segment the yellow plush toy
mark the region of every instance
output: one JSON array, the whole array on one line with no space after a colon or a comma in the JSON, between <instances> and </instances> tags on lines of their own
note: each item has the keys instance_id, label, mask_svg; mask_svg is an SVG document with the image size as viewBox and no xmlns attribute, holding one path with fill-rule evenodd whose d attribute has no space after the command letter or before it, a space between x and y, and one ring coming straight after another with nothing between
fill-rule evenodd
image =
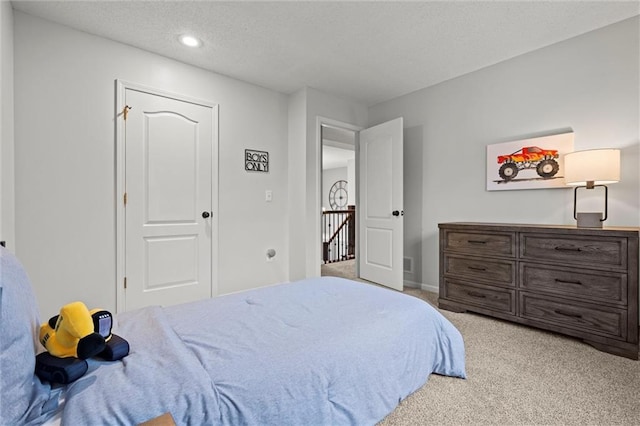
<instances>
[{"instance_id":1,"label":"yellow plush toy","mask_svg":"<svg viewBox=\"0 0 640 426\"><path fill-rule=\"evenodd\" d=\"M105 338L95 330L93 317L83 302L72 302L62 307L59 315L52 318L48 322L41 325L39 336L39 340L51 355L61 358L72 357L87 359L96 355L103 351L106 346Z\"/></svg>"}]
</instances>

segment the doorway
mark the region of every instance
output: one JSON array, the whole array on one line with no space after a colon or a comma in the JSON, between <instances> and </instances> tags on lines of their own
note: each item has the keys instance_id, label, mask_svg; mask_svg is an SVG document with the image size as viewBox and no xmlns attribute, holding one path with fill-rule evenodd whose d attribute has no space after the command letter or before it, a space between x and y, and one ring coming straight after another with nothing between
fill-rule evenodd
<instances>
[{"instance_id":1,"label":"doorway","mask_svg":"<svg viewBox=\"0 0 640 426\"><path fill-rule=\"evenodd\" d=\"M320 125L322 166L321 171L321 198L322 216L321 231L322 253L321 276L336 276L353 279L357 278L356 267L356 255L357 249L356 226L357 193L356 174L356 143L357 131L334 124L324 123Z\"/></svg>"},{"instance_id":2,"label":"doorway","mask_svg":"<svg viewBox=\"0 0 640 426\"><path fill-rule=\"evenodd\" d=\"M325 145L324 141L331 129L347 130L352 134L355 148L355 175L352 179L355 183L356 192L354 206L357 210L355 227L356 243L354 253L354 272L348 271L349 278L360 278L401 291L403 287L403 126L402 116L366 129L318 117L317 122L317 153L321 164ZM319 163L318 183L316 195L318 201L317 242L320 253L320 274L344 276L344 270L334 274L325 267L323 273L324 256L322 215L320 208L324 205L317 194L322 194L323 168ZM340 185L337 184L333 198L340 197ZM350 145L345 146L337 145L338 148L350 149ZM328 141L327 146L335 145Z\"/></svg>"}]
</instances>

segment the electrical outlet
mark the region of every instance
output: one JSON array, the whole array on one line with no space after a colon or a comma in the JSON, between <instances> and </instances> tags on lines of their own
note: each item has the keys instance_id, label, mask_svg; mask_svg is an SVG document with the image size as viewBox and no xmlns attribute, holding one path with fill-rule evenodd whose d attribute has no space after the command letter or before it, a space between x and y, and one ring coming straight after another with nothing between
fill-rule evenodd
<instances>
[{"instance_id":1,"label":"electrical outlet","mask_svg":"<svg viewBox=\"0 0 640 426\"><path fill-rule=\"evenodd\" d=\"M266 190L265 193L265 201L267 202L271 202L273 197L272 190Z\"/></svg>"}]
</instances>

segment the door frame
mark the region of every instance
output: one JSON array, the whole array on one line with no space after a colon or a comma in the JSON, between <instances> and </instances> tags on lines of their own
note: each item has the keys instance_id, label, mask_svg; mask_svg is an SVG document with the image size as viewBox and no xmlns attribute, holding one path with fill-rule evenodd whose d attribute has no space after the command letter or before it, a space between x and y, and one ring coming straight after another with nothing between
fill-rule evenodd
<instances>
[{"instance_id":1,"label":"door frame","mask_svg":"<svg viewBox=\"0 0 640 426\"><path fill-rule=\"evenodd\" d=\"M315 226L314 238L315 242L312 256L316 261L315 276L321 276L322 252L322 240L321 236L322 228L322 150L323 143L322 138L322 125L341 128L347 130L354 131L355 135L354 146L355 144L355 166L356 180L355 185L358 185L359 162L358 158L359 154L359 133L364 127L336 120L321 116L316 116L316 141L315 152L317 160L316 186L315 189L315 206L313 219ZM359 195L360 191L358 189L356 199L356 209L359 203ZM356 244L356 260L359 256L359 244ZM356 275L359 276L359 268L356 261ZM356 226L356 242L358 237L358 231Z\"/></svg>"},{"instance_id":2,"label":"door frame","mask_svg":"<svg viewBox=\"0 0 640 426\"><path fill-rule=\"evenodd\" d=\"M124 282L126 267L126 230L124 198L125 188L125 163L126 159L125 142L125 129L123 117L126 90L129 89L191 103L211 108L213 113L212 128L212 175L212 192L211 197L213 213L211 219L212 232L211 245L211 293L212 297L218 294L218 250L219 220L218 189L219 176L218 158L219 142L218 126L219 114L219 104L217 103L168 91L116 78L116 97L114 117L115 123L115 172L116 176L114 201L116 217L115 223L116 243L116 313L124 311L125 305L125 295Z\"/></svg>"}]
</instances>

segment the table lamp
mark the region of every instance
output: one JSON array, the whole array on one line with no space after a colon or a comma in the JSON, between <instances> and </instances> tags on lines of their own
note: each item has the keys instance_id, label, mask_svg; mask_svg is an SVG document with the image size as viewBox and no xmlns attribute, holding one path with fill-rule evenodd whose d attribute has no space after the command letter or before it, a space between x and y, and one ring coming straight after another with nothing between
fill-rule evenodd
<instances>
[{"instance_id":1,"label":"table lamp","mask_svg":"<svg viewBox=\"0 0 640 426\"><path fill-rule=\"evenodd\" d=\"M620 181L620 151L616 149L592 149L594 150L577 151L569 153L564 156L564 177L566 185L575 186L573 212L578 228L601 228L608 215L608 189L606 185ZM579 188L592 189L599 186L605 188L604 215L600 212L577 212L577 194Z\"/></svg>"}]
</instances>

